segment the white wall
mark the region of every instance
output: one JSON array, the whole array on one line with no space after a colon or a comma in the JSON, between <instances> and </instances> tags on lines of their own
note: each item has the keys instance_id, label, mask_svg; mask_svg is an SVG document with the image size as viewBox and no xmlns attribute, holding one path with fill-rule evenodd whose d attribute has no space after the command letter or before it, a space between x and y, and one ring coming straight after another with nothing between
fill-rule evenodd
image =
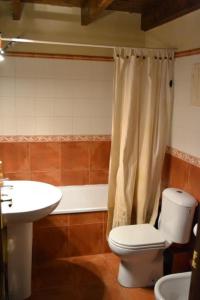
<instances>
[{"instance_id":1,"label":"white wall","mask_svg":"<svg viewBox=\"0 0 200 300\"><path fill-rule=\"evenodd\" d=\"M84 134L111 134L111 111L112 95L113 73L113 62L108 62L69 60L30 58L14 58L8 57L0 65L0 135L23 135Z\"/></svg>"},{"instance_id":2,"label":"white wall","mask_svg":"<svg viewBox=\"0 0 200 300\"><path fill-rule=\"evenodd\" d=\"M190 56L175 59L175 87L174 102L171 140L170 145L175 148L182 151L195 156L200 157L200 107L192 105L192 94L191 87L192 69L194 63L200 62L200 55L196 55ZM151 47L159 47L174 48L178 51L200 48L199 27L200 29L200 9L191 13L146 32L145 36L146 46Z\"/></svg>"},{"instance_id":3,"label":"white wall","mask_svg":"<svg viewBox=\"0 0 200 300\"><path fill-rule=\"evenodd\" d=\"M192 106L192 75L193 65L196 63L200 63L200 55L196 55L190 56L175 59L175 87L174 104L172 126L172 135L171 146L187 153L195 156L200 157L200 106Z\"/></svg>"}]
</instances>

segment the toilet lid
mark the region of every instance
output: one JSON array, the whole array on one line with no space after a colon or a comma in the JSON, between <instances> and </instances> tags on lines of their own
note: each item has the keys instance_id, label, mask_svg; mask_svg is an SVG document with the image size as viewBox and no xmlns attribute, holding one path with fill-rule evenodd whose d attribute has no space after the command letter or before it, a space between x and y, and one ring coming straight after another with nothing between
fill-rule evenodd
<instances>
[{"instance_id":1,"label":"toilet lid","mask_svg":"<svg viewBox=\"0 0 200 300\"><path fill-rule=\"evenodd\" d=\"M136 248L141 248L145 249L152 248L165 248L165 241L166 241L159 230L155 229L152 225L148 224L140 224L138 225L130 225L117 227L111 230L109 237L114 243L123 246L121 247Z\"/></svg>"}]
</instances>

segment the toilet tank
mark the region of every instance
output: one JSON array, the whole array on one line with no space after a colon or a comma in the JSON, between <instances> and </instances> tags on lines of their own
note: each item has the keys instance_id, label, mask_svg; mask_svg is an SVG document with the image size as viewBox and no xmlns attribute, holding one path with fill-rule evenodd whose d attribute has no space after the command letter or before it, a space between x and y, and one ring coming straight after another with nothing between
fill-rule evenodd
<instances>
[{"instance_id":1,"label":"toilet tank","mask_svg":"<svg viewBox=\"0 0 200 300\"><path fill-rule=\"evenodd\" d=\"M162 205L160 218L159 225L159 229L165 237L167 241L172 242L183 244L187 243L189 241L190 237L193 218L196 205L197 207L197 202L194 197L184 191L180 189L174 188L168 188L163 191L162 196Z\"/></svg>"}]
</instances>

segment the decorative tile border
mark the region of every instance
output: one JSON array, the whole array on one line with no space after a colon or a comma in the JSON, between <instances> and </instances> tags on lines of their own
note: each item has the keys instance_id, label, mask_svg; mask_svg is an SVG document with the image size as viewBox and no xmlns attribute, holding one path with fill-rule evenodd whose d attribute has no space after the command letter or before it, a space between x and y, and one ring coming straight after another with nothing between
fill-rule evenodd
<instances>
[{"instance_id":1,"label":"decorative tile border","mask_svg":"<svg viewBox=\"0 0 200 300\"><path fill-rule=\"evenodd\" d=\"M110 141L111 139L111 135L71 135L67 136L60 136L60 141L64 142L77 141Z\"/></svg>"},{"instance_id":2,"label":"decorative tile border","mask_svg":"<svg viewBox=\"0 0 200 300\"><path fill-rule=\"evenodd\" d=\"M166 151L167 153L184 161L197 167L200 167L200 157L196 157L192 155L186 153L174 148L168 146Z\"/></svg>"},{"instance_id":3,"label":"decorative tile border","mask_svg":"<svg viewBox=\"0 0 200 300\"><path fill-rule=\"evenodd\" d=\"M111 135L39 135L27 136L21 135L17 135L15 136L0 136L0 143L5 143L26 142L31 142L35 143L44 142L59 142L90 141L111 141ZM195 166L200 167L200 157L196 157L192 155L186 153L174 148L167 146L166 153L178 158Z\"/></svg>"},{"instance_id":4,"label":"decorative tile border","mask_svg":"<svg viewBox=\"0 0 200 300\"><path fill-rule=\"evenodd\" d=\"M14 136L0 136L0 142L3 143L25 142L64 142L83 141L109 141L111 140L111 136L109 135L39 135L27 136L21 135L18 135Z\"/></svg>"}]
</instances>

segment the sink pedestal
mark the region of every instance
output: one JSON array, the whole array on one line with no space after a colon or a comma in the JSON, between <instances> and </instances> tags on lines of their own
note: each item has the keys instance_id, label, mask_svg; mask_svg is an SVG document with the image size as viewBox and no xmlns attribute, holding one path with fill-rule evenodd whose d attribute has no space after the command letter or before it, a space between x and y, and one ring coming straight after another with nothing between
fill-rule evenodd
<instances>
[{"instance_id":1,"label":"sink pedestal","mask_svg":"<svg viewBox=\"0 0 200 300\"><path fill-rule=\"evenodd\" d=\"M23 300L31 296L31 280L32 258L32 240L33 222L49 215L57 206L62 196L60 189L50 184L40 182L20 180L18 181L3 181L4 184L0 191L0 193L3 188L3 192L0 196L2 201L1 207L4 220L7 225L8 253L8 278L9 300ZM11 199L13 200L10 206L6 200Z\"/></svg>"},{"instance_id":2,"label":"sink pedestal","mask_svg":"<svg viewBox=\"0 0 200 300\"><path fill-rule=\"evenodd\" d=\"M9 300L23 300L31 296L31 279L32 257L32 231L33 223L12 223L8 225L7 231L8 243L8 278L9 296Z\"/></svg>"}]
</instances>

